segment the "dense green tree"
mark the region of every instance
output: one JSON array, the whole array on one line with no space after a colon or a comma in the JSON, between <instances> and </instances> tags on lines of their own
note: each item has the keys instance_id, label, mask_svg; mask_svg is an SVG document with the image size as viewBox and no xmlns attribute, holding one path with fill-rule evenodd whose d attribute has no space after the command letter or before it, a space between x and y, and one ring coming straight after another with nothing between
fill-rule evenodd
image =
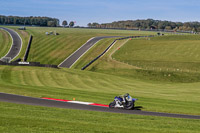
<instances>
[{"instance_id":1,"label":"dense green tree","mask_svg":"<svg viewBox=\"0 0 200 133\"><path fill-rule=\"evenodd\" d=\"M55 21L48 21L47 24L48 27L56 27L57 25Z\"/></svg>"},{"instance_id":2,"label":"dense green tree","mask_svg":"<svg viewBox=\"0 0 200 133\"><path fill-rule=\"evenodd\" d=\"M87 24L88 27L92 27L92 24L90 23Z\"/></svg>"},{"instance_id":3,"label":"dense green tree","mask_svg":"<svg viewBox=\"0 0 200 133\"><path fill-rule=\"evenodd\" d=\"M62 24L65 28L68 24L66 20L65 19L62 23Z\"/></svg>"},{"instance_id":4,"label":"dense green tree","mask_svg":"<svg viewBox=\"0 0 200 133\"><path fill-rule=\"evenodd\" d=\"M92 27L99 27L99 24L95 22L93 24L92 22Z\"/></svg>"},{"instance_id":5,"label":"dense green tree","mask_svg":"<svg viewBox=\"0 0 200 133\"><path fill-rule=\"evenodd\" d=\"M186 23L179 22L163 21L159 20L148 19L144 20L136 20L118 21L116 22L99 24L95 22L94 23L90 23L89 22L88 27L101 28L116 28L133 29L145 29L149 30L149 29L166 30L172 30L177 31L181 30L188 31L200 32L200 22L184 22Z\"/></svg>"},{"instance_id":6,"label":"dense green tree","mask_svg":"<svg viewBox=\"0 0 200 133\"><path fill-rule=\"evenodd\" d=\"M0 24L19 25L29 25L44 26L59 26L59 20L55 18L45 17L32 17L34 16L27 17L11 16L6 16L0 15ZM51 21L53 22L50 22Z\"/></svg>"},{"instance_id":7,"label":"dense green tree","mask_svg":"<svg viewBox=\"0 0 200 133\"><path fill-rule=\"evenodd\" d=\"M168 30L172 30L171 26L166 26L165 29Z\"/></svg>"},{"instance_id":8,"label":"dense green tree","mask_svg":"<svg viewBox=\"0 0 200 133\"><path fill-rule=\"evenodd\" d=\"M70 27L73 27L75 25L74 21L71 21L69 24Z\"/></svg>"}]
</instances>

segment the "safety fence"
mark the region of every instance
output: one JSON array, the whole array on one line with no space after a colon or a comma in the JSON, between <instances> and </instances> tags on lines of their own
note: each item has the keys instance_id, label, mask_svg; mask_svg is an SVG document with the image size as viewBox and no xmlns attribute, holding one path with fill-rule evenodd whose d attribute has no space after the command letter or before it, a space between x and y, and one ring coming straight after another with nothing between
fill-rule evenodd
<instances>
[{"instance_id":1,"label":"safety fence","mask_svg":"<svg viewBox=\"0 0 200 133\"><path fill-rule=\"evenodd\" d=\"M139 38L150 37L154 37L154 35L150 35L148 36L131 36L119 38L114 40L102 53L91 61L86 65L84 67L83 66L81 70L84 70L88 67L94 62L97 60L107 52L112 46L116 41L121 40L132 38Z\"/></svg>"},{"instance_id":2,"label":"safety fence","mask_svg":"<svg viewBox=\"0 0 200 133\"><path fill-rule=\"evenodd\" d=\"M187 33L190 34L194 34L197 32L191 31L178 30L176 31L172 30L160 29L137 29L139 28L134 29L120 28L106 28L100 27L102 28L98 27L75 27L73 28L78 28L93 29L99 29L114 30L123 30L138 31L144 31L157 32L161 32L175 34Z\"/></svg>"}]
</instances>

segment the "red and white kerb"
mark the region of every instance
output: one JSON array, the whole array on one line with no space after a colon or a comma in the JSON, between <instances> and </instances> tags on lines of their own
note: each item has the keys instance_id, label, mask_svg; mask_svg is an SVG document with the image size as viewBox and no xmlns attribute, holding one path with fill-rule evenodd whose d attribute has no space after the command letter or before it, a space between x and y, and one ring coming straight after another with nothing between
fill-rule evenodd
<instances>
[{"instance_id":1,"label":"red and white kerb","mask_svg":"<svg viewBox=\"0 0 200 133\"><path fill-rule=\"evenodd\" d=\"M97 106L105 107L109 107L109 105L100 104L88 102L76 101L69 100L59 99L52 98L42 97L42 99L45 99L59 101L66 102L78 104L90 105Z\"/></svg>"}]
</instances>

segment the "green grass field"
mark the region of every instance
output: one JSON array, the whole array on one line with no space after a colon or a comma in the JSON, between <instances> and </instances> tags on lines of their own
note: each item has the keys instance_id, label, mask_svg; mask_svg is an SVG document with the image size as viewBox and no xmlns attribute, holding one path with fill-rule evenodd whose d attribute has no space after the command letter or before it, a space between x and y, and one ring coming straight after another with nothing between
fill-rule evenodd
<instances>
[{"instance_id":1,"label":"green grass field","mask_svg":"<svg viewBox=\"0 0 200 133\"><path fill-rule=\"evenodd\" d=\"M85 54L73 67L73 69L60 69L33 67L0 66L0 92L36 97L48 97L72 100L74 98L79 101L93 102L97 103L108 104L113 100L115 96L128 92L134 97L140 99L136 102L136 106L143 106L142 110L147 111L200 115L199 69L198 64L199 36L176 36L169 35L162 37L157 37L149 39L141 39L123 40L119 41L102 57L84 71L80 70L82 66L86 64L104 50L113 40L111 39L104 39L100 41ZM1 117L0 124L0 132L131 132L129 131L142 132L199 132L199 120L180 119L160 117L108 113L98 112L63 109L22 105L0 102ZM156 34L149 32L144 32L108 30L50 28L28 27L25 35L21 33L23 40L27 42L28 35L32 34L34 38L29 59L29 61L37 61L47 64L58 64L90 38L95 36L112 35L143 35ZM55 31L61 34L57 36L46 36L44 32ZM188 53L193 53L187 58ZM14 26L17 32L19 32ZM169 64L173 62L173 65Z\"/></svg>"},{"instance_id":2,"label":"green grass field","mask_svg":"<svg viewBox=\"0 0 200 133\"><path fill-rule=\"evenodd\" d=\"M200 120L181 119L173 118L158 117L148 116L132 115L122 114L108 113L87 111L66 109L50 108L34 106L13 104L0 102L0 108L1 112L0 119L0 133L11 133L15 132L20 133L28 133L26 132L37 133L41 132L64 133L72 132L81 133L100 133L104 132L108 133L119 133L123 132L125 133L132 132L155 133L178 133L176 132L185 133L198 133L200 129L199 124Z\"/></svg>"},{"instance_id":3,"label":"green grass field","mask_svg":"<svg viewBox=\"0 0 200 133\"><path fill-rule=\"evenodd\" d=\"M43 64L53 64L57 65L59 64L82 45L87 42L90 38L98 36L114 36L112 35L118 36L118 35L122 36L139 35L143 35L154 34L156 33L148 32L131 31L115 30L88 29L64 28L48 28L28 27L26 31L30 34L34 35L33 36L33 40L29 56L28 61L40 62ZM50 32L52 31L61 34L57 36L53 35L45 35L46 32Z\"/></svg>"},{"instance_id":4,"label":"green grass field","mask_svg":"<svg viewBox=\"0 0 200 133\"><path fill-rule=\"evenodd\" d=\"M162 70L167 71L167 68L169 71L173 71L174 69L185 72L191 71L192 72L200 71L200 66L199 68L200 60L200 36L198 35L185 35L183 36L167 36L151 38L151 40L134 40L130 41L114 54L113 57L114 58L119 61L127 63L139 67L143 69L154 70Z\"/></svg>"},{"instance_id":5,"label":"green grass field","mask_svg":"<svg viewBox=\"0 0 200 133\"><path fill-rule=\"evenodd\" d=\"M0 30L0 58L1 58L7 54L11 46L12 42L10 35L5 31L1 29Z\"/></svg>"},{"instance_id":6,"label":"green grass field","mask_svg":"<svg viewBox=\"0 0 200 133\"><path fill-rule=\"evenodd\" d=\"M115 96L128 92L133 96L139 99L136 105L139 106L143 106L143 110L152 111L173 113L192 114L200 114L199 109L200 111L199 102L200 100L199 83L187 84L174 83L168 84L160 82L161 83L151 82L147 82L140 80L130 78L126 78L104 74L85 71L77 70L63 69L59 69L32 67L16 67L0 66L0 73L1 77L0 82L0 91L6 93L17 94L36 97L49 97L54 98L67 99L71 100L75 98L80 101L93 102L97 103L108 104L112 101Z\"/></svg>"},{"instance_id":7,"label":"green grass field","mask_svg":"<svg viewBox=\"0 0 200 133\"><path fill-rule=\"evenodd\" d=\"M198 58L200 49L200 40L199 42L200 37L197 35L171 36L170 34L169 36L157 37L149 39L143 38L145 39L134 39L130 40L122 46L120 46L124 41L119 41L110 51L117 51L114 53L110 52L109 54L99 60L87 69L93 71L100 72L122 76L145 80L149 81L150 80L166 82L180 82L185 83L198 82L200 81L200 77L199 75L200 69L199 65L200 63ZM92 54L91 52L87 54ZM112 55L112 58L109 56Z\"/></svg>"}]
</instances>

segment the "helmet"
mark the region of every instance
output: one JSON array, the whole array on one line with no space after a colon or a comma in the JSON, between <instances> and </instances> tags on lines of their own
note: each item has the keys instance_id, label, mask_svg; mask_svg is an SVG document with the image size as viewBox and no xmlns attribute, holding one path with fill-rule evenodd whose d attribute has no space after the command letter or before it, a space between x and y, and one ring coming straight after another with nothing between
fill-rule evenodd
<instances>
[{"instance_id":1,"label":"helmet","mask_svg":"<svg viewBox=\"0 0 200 133\"><path fill-rule=\"evenodd\" d=\"M124 96L128 97L129 95L129 93L126 93Z\"/></svg>"}]
</instances>

